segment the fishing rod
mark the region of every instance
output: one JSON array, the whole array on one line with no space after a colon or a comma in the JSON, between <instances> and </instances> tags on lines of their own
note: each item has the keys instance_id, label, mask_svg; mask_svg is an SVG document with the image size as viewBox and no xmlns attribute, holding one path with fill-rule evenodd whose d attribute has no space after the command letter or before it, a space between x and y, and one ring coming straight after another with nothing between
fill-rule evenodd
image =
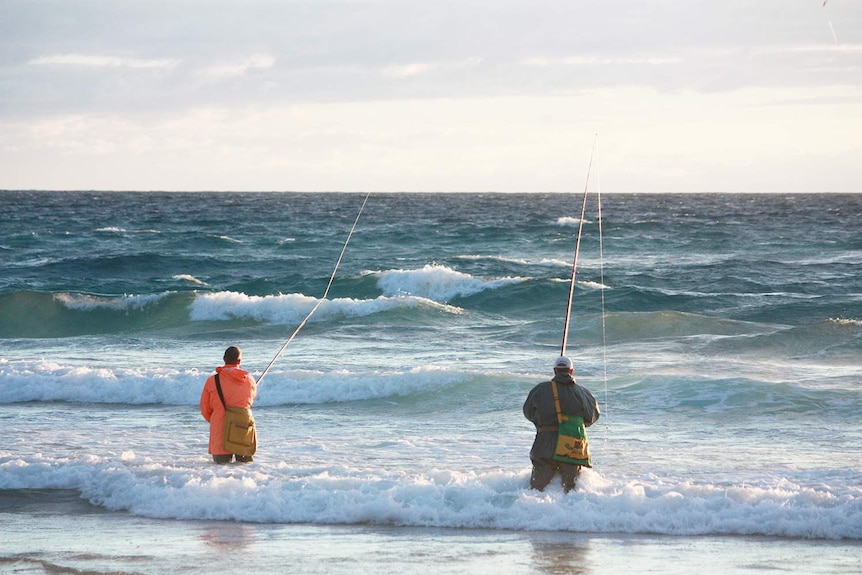
<instances>
[{"instance_id":1,"label":"fishing rod","mask_svg":"<svg viewBox=\"0 0 862 575\"><path fill-rule=\"evenodd\" d=\"M327 286L322 296L296 328L288 339L284 343L263 371L257 381L257 385L260 385L264 377L276 361L295 338L311 317L326 299L346 250L349 242L356 228L358 222L370 195L371 191L367 192L356 217L345 241L339 256L336 262Z\"/></svg>"},{"instance_id":2,"label":"fishing rod","mask_svg":"<svg viewBox=\"0 0 862 575\"><path fill-rule=\"evenodd\" d=\"M607 359L606 350L607 346L605 300L604 257L603 232L603 218L601 200L601 186L597 176L597 213L598 223L601 301L602 364L602 377L604 385L604 401L605 443L607 443L608 388L607 383ZM574 290L576 279L577 265L582 234L591 172L596 151L598 134L596 134L594 140L587 172L582 204L575 251L573 259L571 281L568 298L562 342L560 355L565 356Z\"/></svg>"},{"instance_id":3,"label":"fishing rod","mask_svg":"<svg viewBox=\"0 0 862 575\"><path fill-rule=\"evenodd\" d=\"M560 355L565 357L568 336L568 332L571 314L571 310L576 279L577 267L580 246L585 214L589 184L590 175L597 142L598 134L596 134L594 140L589 162L584 190L576 243L573 259L570 288L569 290L565 318Z\"/></svg>"}]
</instances>

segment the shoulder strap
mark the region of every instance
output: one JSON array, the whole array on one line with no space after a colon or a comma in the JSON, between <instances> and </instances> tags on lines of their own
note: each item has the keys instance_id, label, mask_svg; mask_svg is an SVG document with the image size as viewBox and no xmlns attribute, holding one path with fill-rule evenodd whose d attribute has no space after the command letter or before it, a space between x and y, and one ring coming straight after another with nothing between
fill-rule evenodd
<instances>
[{"instance_id":1,"label":"shoulder strap","mask_svg":"<svg viewBox=\"0 0 862 575\"><path fill-rule=\"evenodd\" d=\"M222 404L226 411L227 408L226 403L224 399L223 393L221 388L219 375L217 372L214 377L216 388ZM558 414L559 412L559 403L557 403ZM555 399L556 397L556 387L555 389Z\"/></svg>"},{"instance_id":2,"label":"shoulder strap","mask_svg":"<svg viewBox=\"0 0 862 575\"><path fill-rule=\"evenodd\" d=\"M555 409L558 423L563 423L567 419L562 415L561 410L558 393L557 384L553 378L551 381L553 394L555 405Z\"/></svg>"}]
</instances>

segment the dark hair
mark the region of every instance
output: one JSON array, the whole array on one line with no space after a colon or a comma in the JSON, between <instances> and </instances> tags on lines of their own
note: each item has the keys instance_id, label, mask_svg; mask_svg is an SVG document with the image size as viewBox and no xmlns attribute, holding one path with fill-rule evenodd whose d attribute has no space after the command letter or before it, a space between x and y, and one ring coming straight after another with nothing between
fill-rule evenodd
<instances>
[{"instance_id":1,"label":"dark hair","mask_svg":"<svg viewBox=\"0 0 862 575\"><path fill-rule=\"evenodd\" d=\"M236 364L241 358L242 353L239 347L235 346L230 346L225 350L223 359L224 359L225 364Z\"/></svg>"}]
</instances>

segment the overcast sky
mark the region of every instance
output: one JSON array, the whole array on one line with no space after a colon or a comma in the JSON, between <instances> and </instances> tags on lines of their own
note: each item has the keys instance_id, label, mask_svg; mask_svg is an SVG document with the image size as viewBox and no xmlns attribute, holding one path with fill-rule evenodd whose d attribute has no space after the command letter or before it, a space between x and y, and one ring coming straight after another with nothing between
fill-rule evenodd
<instances>
[{"instance_id":1,"label":"overcast sky","mask_svg":"<svg viewBox=\"0 0 862 575\"><path fill-rule=\"evenodd\" d=\"M0 0L0 189L396 191L565 192L583 190L594 140L597 157L592 182L603 192L862 192L862 0L819 0L268 0Z\"/></svg>"}]
</instances>

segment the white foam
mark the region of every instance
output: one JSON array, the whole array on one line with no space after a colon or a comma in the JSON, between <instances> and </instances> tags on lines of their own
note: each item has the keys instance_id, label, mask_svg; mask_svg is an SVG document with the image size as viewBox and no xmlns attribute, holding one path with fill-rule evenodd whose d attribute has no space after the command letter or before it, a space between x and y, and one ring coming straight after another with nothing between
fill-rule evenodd
<instances>
[{"instance_id":1,"label":"white foam","mask_svg":"<svg viewBox=\"0 0 862 575\"><path fill-rule=\"evenodd\" d=\"M242 240L225 235L215 235L211 234L207 236L210 237L225 241L231 243L242 244L243 242Z\"/></svg>"},{"instance_id":2,"label":"white foam","mask_svg":"<svg viewBox=\"0 0 862 575\"><path fill-rule=\"evenodd\" d=\"M516 258L500 256L480 255L461 255L456 258L471 261L494 261L504 263L509 263L518 265L546 267L571 267L571 262L552 258L527 259L523 258Z\"/></svg>"},{"instance_id":3,"label":"white foam","mask_svg":"<svg viewBox=\"0 0 862 575\"><path fill-rule=\"evenodd\" d=\"M36 401L64 401L78 403L144 405L149 404L182 405L197 405L202 385L208 374L195 369L183 370L165 367L135 368L98 368L41 361L35 362L11 362L7 359L0 359L0 402L9 404ZM473 377L471 370L429 366L418 366L398 371L373 371L359 372L342 369L324 370L273 370L267 377L264 390L259 395L256 406L300 404L316 404L407 396L417 393L443 390Z\"/></svg>"},{"instance_id":4,"label":"white foam","mask_svg":"<svg viewBox=\"0 0 862 575\"><path fill-rule=\"evenodd\" d=\"M357 469L331 462L314 469L297 469L288 463L257 463L246 466L214 466L201 459L166 464L127 450L113 457L88 455L75 459L60 459L39 454L18 455L0 451L0 489L76 489L93 504L142 516L188 520L207 519L270 523L369 524L462 528L685 535L759 535L797 538L862 539L862 487L851 485L815 487L782 481L757 486L700 484L690 481L664 481L645 475L641 480L621 482L588 469L583 472L576 491L566 494L555 484L542 493L528 489L529 469L476 472L432 469L416 472Z\"/></svg>"},{"instance_id":5,"label":"white foam","mask_svg":"<svg viewBox=\"0 0 862 575\"><path fill-rule=\"evenodd\" d=\"M576 286L580 286L584 288L595 289L613 289L608 286L600 282L590 281L576 280ZM549 280L553 283L571 283L571 278L553 278Z\"/></svg>"},{"instance_id":6,"label":"white foam","mask_svg":"<svg viewBox=\"0 0 862 575\"><path fill-rule=\"evenodd\" d=\"M98 228L93 231L96 233L131 234L157 234L162 233L158 230L152 229L127 229L115 226L106 226L108 227Z\"/></svg>"},{"instance_id":7,"label":"white foam","mask_svg":"<svg viewBox=\"0 0 862 575\"><path fill-rule=\"evenodd\" d=\"M158 294L140 295L104 296L85 294L57 293L53 296L55 300L59 301L66 307L71 309L88 311L101 308L116 310L141 309L159 301L169 296L172 292L163 292Z\"/></svg>"},{"instance_id":8,"label":"white foam","mask_svg":"<svg viewBox=\"0 0 862 575\"><path fill-rule=\"evenodd\" d=\"M172 276L173 279L185 281L199 285L204 286L208 286L209 284L189 274L179 274Z\"/></svg>"},{"instance_id":9,"label":"white foam","mask_svg":"<svg viewBox=\"0 0 862 575\"><path fill-rule=\"evenodd\" d=\"M199 400L200 386L204 378L197 370L181 370L160 367L131 369L115 368L100 368L43 361L33 362L11 362L3 359L0 363L0 379L5 384L0 387L0 401L7 403L34 401L64 401L86 403L151 404L194 404ZM195 386L186 385L191 381L196 381Z\"/></svg>"},{"instance_id":10,"label":"white foam","mask_svg":"<svg viewBox=\"0 0 862 575\"><path fill-rule=\"evenodd\" d=\"M243 293L227 291L222 292L198 294L190 308L190 320L195 321L221 321L233 319L247 319L279 325L295 325L302 321L319 300L302 294L283 294L263 296L250 296ZM443 305L425 298L404 296L394 297L381 296L370 300L362 300L350 298L341 298L324 301L309 321L317 322L346 317L361 317L401 308L429 307L449 313L461 313L460 309L447 305Z\"/></svg>"},{"instance_id":11,"label":"white foam","mask_svg":"<svg viewBox=\"0 0 862 575\"><path fill-rule=\"evenodd\" d=\"M556 220L556 224L559 226L571 227L572 226L576 227L580 225L581 219L577 217L564 216L560 217ZM591 224L592 222L588 220L584 220L584 224Z\"/></svg>"},{"instance_id":12,"label":"white foam","mask_svg":"<svg viewBox=\"0 0 862 575\"><path fill-rule=\"evenodd\" d=\"M575 283L577 285L593 289L611 289L610 287L600 282L592 281L583 281L579 280Z\"/></svg>"},{"instance_id":13,"label":"white foam","mask_svg":"<svg viewBox=\"0 0 862 575\"><path fill-rule=\"evenodd\" d=\"M408 270L398 269L376 272L372 272L378 279L378 285L384 294L392 296L397 295L409 295L427 298L439 302L447 302L456 297L468 297L489 289L495 289L508 285L523 282L526 278L510 277L489 280L477 278L469 274L457 271L442 265L430 264L418 269Z\"/></svg>"}]
</instances>

